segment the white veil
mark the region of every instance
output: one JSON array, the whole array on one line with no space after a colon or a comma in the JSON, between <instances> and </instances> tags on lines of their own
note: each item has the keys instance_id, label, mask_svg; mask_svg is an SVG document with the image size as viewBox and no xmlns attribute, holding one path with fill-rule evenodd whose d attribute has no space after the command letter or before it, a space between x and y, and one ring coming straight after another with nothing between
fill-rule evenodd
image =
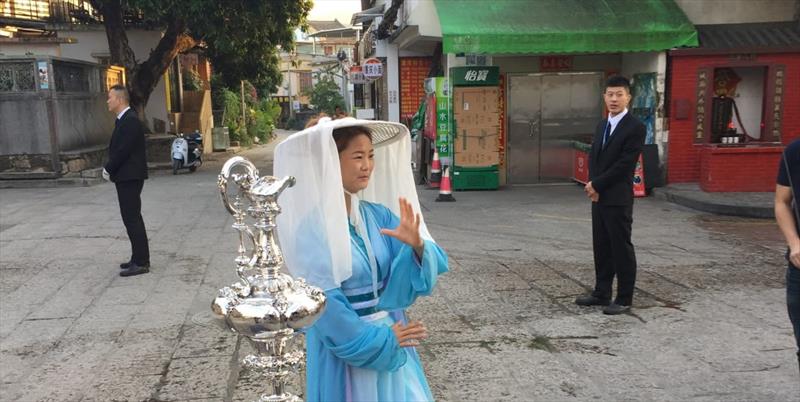
<instances>
[{"instance_id":1,"label":"white veil","mask_svg":"<svg viewBox=\"0 0 800 402\"><path fill-rule=\"evenodd\" d=\"M333 120L322 118L316 125L294 134L276 147L273 174L279 178L290 175L296 177L296 184L282 194L279 200L282 210L277 219L279 241L289 271L293 276L303 278L311 284L326 290L340 287L341 283L352 275L351 243L337 148L332 136L334 129L352 126L363 126L371 131L375 148L374 169L368 187L358 194L358 199L381 204L399 216L399 197L404 197L410 202L415 212L421 212L411 167L409 130L403 124L381 121L359 120L352 118ZM423 239L432 240L423 219L419 229Z\"/></svg>"}]
</instances>

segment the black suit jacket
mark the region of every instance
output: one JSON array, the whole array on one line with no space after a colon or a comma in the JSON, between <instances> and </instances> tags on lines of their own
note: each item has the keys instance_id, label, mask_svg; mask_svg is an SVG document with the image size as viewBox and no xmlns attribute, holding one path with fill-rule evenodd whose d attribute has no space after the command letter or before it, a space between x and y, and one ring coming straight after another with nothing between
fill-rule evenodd
<instances>
[{"instance_id":1,"label":"black suit jacket","mask_svg":"<svg viewBox=\"0 0 800 402\"><path fill-rule=\"evenodd\" d=\"M646 135L646 126L635 117L629 111L617 125L604 149L602 145L603 136L608 120L604 119L597 126L589 158L589 179L592 183L593 188L600 194L599 205L620 206L633 205L633 175L635 166L642 151Z\"/></svg>"},{"instance_id":2,"label":"black suit jacket","mask_svg":"<svg viewBox=\"0 0 800 402\"><path fill-rule=\"evenodd\" d=\"M105 166L110 175L111 181L116 182L135 180L144 180L148 178L146 161L144 128L133 109L129 109L115 124L115 128L110 141L108 161Z\"/></svg>"}]
</instances>

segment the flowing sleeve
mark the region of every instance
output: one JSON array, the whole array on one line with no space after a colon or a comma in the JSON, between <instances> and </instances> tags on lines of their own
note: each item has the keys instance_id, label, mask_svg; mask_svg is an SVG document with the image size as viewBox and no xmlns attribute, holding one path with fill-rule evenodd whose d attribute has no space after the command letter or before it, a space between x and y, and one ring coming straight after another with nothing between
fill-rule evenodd
<instances>
[{"instance_id":1,"label":"flowing sleeve","mask_svg":"<svg viewBox=\"0 0 800 402\"><path fill-rule=\"evenodd\" d=\"M411 306L417 297L430 295L436 283L438 275L448 272L448 258L445 252L434 242L430 240L425 240L422 258L418 257L412 247L389 236L381 235L382 239L388 243L387 245L392 254L392 259L388 282L380 301L379 308L387 310L401 309ZM399 218L386 208L373 205L373 209L378 225L382 228L395 229L399 223Z\"/></svg>"},{"instance_id":2,"label":"flowing sleeve","mask_svg":"<svg viewBox=\"0 0 800 402\"><path fill-rule=\"evenodd\" d=\"M405 364L408 355L400 346L394 333L390 327L373 325L360 319L347 300L340 288L326 290L327 302L325 311L309 330L315 336L337 357L353 366L381 371L395 371Z\"/></svg>"}]
</instances>

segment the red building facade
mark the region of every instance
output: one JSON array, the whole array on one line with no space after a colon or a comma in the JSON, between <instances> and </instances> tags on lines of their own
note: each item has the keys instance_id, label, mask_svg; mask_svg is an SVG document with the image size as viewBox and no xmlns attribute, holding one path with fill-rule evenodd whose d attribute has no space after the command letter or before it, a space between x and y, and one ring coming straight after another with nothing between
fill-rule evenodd
<instances>
[{"instance_id":1,"label":"red building facade","mask_svg":"<svg viewBox=\"0 0 800 402\"><path fill-rule=\"evenodd\" d=\"M698 26L702 48L672 50L670 54L669 77L669 129L667 179L669 183L698 183L705 192L741 192L774 191L778 163L784 146L800 136L800 47L787 43L732 47L709 40L711 46L703 46L703 26ZM766 24L741 24L735 27L722 27L731 30L722 37L728 40L757 25L760 30ZM780 24L773 24L772 30L785 28ZM761 35L774 41L776 35Z\"/></svg>"}]
</instances>

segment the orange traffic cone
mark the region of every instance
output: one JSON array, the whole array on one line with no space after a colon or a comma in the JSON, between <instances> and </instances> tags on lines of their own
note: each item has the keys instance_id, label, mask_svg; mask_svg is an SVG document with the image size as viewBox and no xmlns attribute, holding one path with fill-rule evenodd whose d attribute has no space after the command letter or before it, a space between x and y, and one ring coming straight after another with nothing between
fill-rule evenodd
<instances>
[{"instance_id":1,"label":"orange traffic cone","mask_svg":"<svg viewBox=\"0 0 800 402\"><path fill-rule=\"evenodd\" d=\"M441 179L441 166L439 156L437 151L434 151L433 158L431 166L431 174L429 186L431 188L439 188Z\"/></svg>"},{"instance_id":2,"label":"orange traffic cone","mask_svg":"<svg viewBox=\"0 0 800 402\"><path fill-rule=\"evenodd\" d=\"M442 176L441 185L437 199L434 201L439 202L449 202L456 201L452 194L451 180L449 174L449 168L446 167Z\"/></svg>"}]
</instances>

